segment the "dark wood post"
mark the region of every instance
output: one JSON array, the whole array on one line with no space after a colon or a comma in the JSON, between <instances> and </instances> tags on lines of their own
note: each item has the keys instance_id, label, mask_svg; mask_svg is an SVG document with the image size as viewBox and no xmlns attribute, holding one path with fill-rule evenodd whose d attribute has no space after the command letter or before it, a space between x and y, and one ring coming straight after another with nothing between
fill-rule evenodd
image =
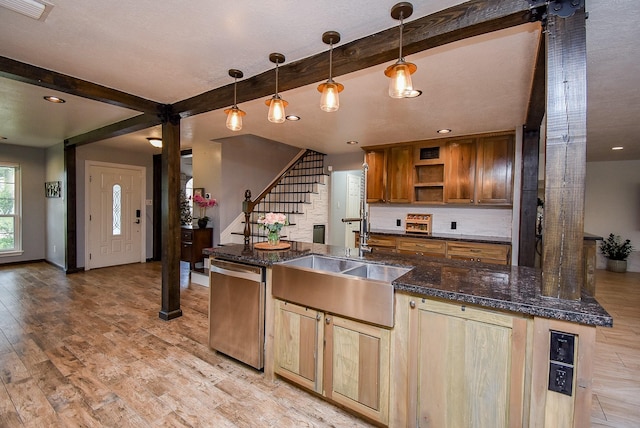
<instances>
[{"instance_id":1,"label":"dark wood post","mask_svg":"<svg viewBox=\"0 0 640 428\"><path fill-rule=\"evenodd\" d=\"M582 7L569 17L563 18L549 13L547 25L547 125L545 181L545 203L543 233L543 276L542 295L574 300L580 299L581 287L584 281L583 258L584 211L584 195L586 160L586 44L585 11Z\"/></svg>"},{"instance_id":2,"label":"dark wood post","mask_svg":"<svg viewBox=\"0 0 640 428\"><path fill-rule=\"evenodd\" d=\"M77 219L76 212L77 200L76 157L76 147L73 145L67 145L65 140L64 151L64 165L65 175L66 213L65 256L65 273L74 273L79 271L77 264Z\"/></svg>"},{"instance_id":3,"label":"dark wood post","mask_svg":"<svg viewBox=\"0 0 640 428\"><path fill-rule=\"evenodd\" d=\"M162 253L162 305L159 317L164 320L170 320L183 315L180 306L180 225L179 216L180 156L180 118L172 113L170 106L166 106L162 114L162 140L161 169L162 173L161 184L162 193L161 198Z\"/></svg>"},{"instance_id":4,"label":"dark wood post","mask_svg":"<svg viewBox=\"0 0 640 428\"><path fill-rule=\"evenodd\" d=\"M244 244L249 246L251 233L250 215L252 210L251 197L251 192L248 188L245 192L245 199L243 202L243 211L245 216L244 235Z\"/></svg>"}]
</instances>

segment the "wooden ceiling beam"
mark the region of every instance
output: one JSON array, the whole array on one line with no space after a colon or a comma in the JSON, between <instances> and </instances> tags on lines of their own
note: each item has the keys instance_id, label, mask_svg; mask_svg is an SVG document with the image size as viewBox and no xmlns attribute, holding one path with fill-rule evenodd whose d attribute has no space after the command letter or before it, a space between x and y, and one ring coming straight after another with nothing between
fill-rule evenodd
<instances>
[{"instance_id":1,"label":"wooden ceiling beam","mask_svg":"<svg viewBox=\"0 0 640 428\"><path fill-rule=\"evenodd\" d=\"M531 22L531 14L527 0L471 0L454 7L405 23L403 35L404 41L403 54L408 55L471 37ZM338 76L396 60L398 55L399 29L394 27L349 43L334 47L333 54L333 76ZM330 54L326 51L297 61L279 66L279 90L284 91L327 80ZM233 84L224 86L173 104L173 111L183 117L195 115L233 105ZM275 81L275 70L273 69L247 79L237 82L238 103L273 95Z\"/></svg>"},{"instance_id":2,"label":"wooden ceiling beam","mask_svg":"<svg viewBox=\"0 0 640 428\"><path fill-rule=\"evenodd\" d=\"M70 94L116 106L151 114L157 114L159 103L120 91L63 74L0 56L0 76L10 79Z\"/></svg>"},{"instance_id":3,"label":"wooden ceiling beam","mask_svg":"<svg viewBox=\"0 0 640 428\"><path fill-rule=\"evenodd\" d=\"M115 137L155 126L160 124L161 120L159 115L141 114L125 120L100 128L94 130L68 139L64 143L65 147L72 146L79 146Z\"/></svg>"}]
</instances>

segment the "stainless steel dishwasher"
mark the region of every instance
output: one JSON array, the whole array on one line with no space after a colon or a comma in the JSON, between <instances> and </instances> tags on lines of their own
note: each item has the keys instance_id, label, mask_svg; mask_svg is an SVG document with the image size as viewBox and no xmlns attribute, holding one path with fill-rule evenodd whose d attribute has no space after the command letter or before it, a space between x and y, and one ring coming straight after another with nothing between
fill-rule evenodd
<instances>
[{"instance_id":1,"label":"stainless steel dishwasher","mask_svg":"<svg viewBox=\"0 0 640 428\"><path fill-rule=\"evenodd\" d=\"M264 319L265 297L265 271L263 267L215 259L212 259L210 267L209 336L209 346L213 349L236 359L258 369L262 369L264 364Z\"/></svg>"}]
</instances>

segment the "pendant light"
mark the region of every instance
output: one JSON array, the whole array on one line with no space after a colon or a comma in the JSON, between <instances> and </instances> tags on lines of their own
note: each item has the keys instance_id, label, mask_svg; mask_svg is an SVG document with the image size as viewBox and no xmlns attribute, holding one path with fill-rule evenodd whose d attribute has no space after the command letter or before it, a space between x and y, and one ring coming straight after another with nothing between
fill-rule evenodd
<instances>
[{"instance_id":1,"label":"pendant light","mask_svg":"<svg viewBox=\"0 0 640 428\"><path fill-rule=\"evenodd\" d=\"M393 6L391 10L391 17L400 21L400 34L399 57L398 61L394 64L388 67L385 71L385 75L390 78L389 91L389 96L393 98L399 98L414 97L419 95L419 91L414 91L411 79L411 75L418 69L415 64L406 62L402 54L403 42L403 19L411 16L413 9L412 3L402 2Z\"/></svg>"},{"instance_id":2,"label":"pendant light","mask_svg":"<svg viewBox=\"0 0 640 428\"><path fill-rule=\"evenodd\" d=\"M340 34L335 31L328 31L323 34L322 38L323 42L330 45L329 62L329 77L328 81L319 85L317 89L323 94L321 96L320 107L324 112L333 112L339 110L339 93L344 89L344 85L334 82L332 78L332 60L333 44L340 42Z\"/></svg>"},{"instance_id":3,"label":"pendant light","mask_svg":"<svg viewBox=\"0 0 640 428\"><path fill-rule=\"evenodd\" d=\"M268 120L273 123L284 123L286 118L285 107L289 104L278 95L278 67L279 63L283 63L285 60L285 56L280 53L272 53L268 56L270 61L276 64L276 70L275 74L276 78L276 89L275 93L271 99L265 101L265 104L269 106Z\"/></svg>"},{"instance_id":4,"label":"pendant light","mask_svg":"<svg viewBox=\"0 0 640 428\"><path fill-rule=\"evenodd\" d=\"M238 131L242 129L242 118L246 113L237 107L237 95L236 91L237 87L237 79L243 77L242 71L235 69L230 69L228 72L230 76L234 78L234 103L232 107L223 111L227 114L226 127L232 131Z\"/></svg>"}]
</instances>

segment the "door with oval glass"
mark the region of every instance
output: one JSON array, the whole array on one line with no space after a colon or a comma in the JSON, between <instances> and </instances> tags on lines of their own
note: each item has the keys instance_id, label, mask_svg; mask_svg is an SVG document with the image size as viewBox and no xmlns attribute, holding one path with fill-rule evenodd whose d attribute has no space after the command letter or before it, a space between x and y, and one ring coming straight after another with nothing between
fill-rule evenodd
<instances>
[{"instance_id":1,"label":"door with oval glass","mask_svg":"<svg viewBox=\"0 0 640 428\"><path fill-rule=\"evenodd\" d=\"M108 164L94 162L88 166L87 186L88 192L87 198L88 208L86 217L86 247L85 270L116 265L141 262L145 262L144 243L144 219L142 212L144 202L142 192L144 186L145 168L136 166Z\"/></svg>"}]
</instances>

